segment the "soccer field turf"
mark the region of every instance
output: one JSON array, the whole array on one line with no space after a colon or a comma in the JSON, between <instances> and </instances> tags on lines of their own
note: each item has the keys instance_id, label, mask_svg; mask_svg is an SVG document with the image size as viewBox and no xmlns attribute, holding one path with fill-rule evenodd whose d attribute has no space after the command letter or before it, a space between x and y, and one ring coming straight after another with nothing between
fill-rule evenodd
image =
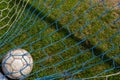
<instances>
[{"instance_id":1,"label":"soccer field turf","mask_svg":"<svg viewBox=\"0 0 120 80\"><path fill-rule=\"evenodd\" d=\"M33 72L25 79L32 80L36 78L40 78L51 75L56 74L54 77L63 80L71 77L75 79L79 79L88 78L94 76L98 76L105 75L118 72L120 65L119 61L120 61L120 24L120 9L116 7L115 3L109 2L102 2L95 0L40 0L0 0L0 53L1 61L4 54L11 49L16 48L21 48L25 49L30 52L33 57L34 63ZM115 76L109 77L109 80L115 80L120 79L119 75ZM90 80L105 80L105 78L96 78ZM68 76L61 78L62 74L64 75L69 74ZM116 0L116 5L118 1Z\"/></svg>"}]
</instances>

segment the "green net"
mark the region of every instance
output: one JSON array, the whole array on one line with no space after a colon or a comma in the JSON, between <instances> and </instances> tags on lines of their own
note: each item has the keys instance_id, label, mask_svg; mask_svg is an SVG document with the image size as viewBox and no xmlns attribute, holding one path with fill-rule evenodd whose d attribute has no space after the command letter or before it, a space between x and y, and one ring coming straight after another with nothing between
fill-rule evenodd
<instances>
[{"instance_id":1,"label":"green net","mask_svg":"<svg viewBox=\"0 0 120 80\"><path fill-rule=\"evenodd\" d=\"M28 75L24 77L27 80L34 80L32 79L41 80L62 80L69 79L73 80L77 79L86 80L103 80L107 79L112 80L119 79L120 57L120 1L118 0L61 0L0 0L0 58L2 61L2 58L8 51L19 48L26 49L32 56L34 61L33 65L33 71Z\"/></svg>"}]
</instances>

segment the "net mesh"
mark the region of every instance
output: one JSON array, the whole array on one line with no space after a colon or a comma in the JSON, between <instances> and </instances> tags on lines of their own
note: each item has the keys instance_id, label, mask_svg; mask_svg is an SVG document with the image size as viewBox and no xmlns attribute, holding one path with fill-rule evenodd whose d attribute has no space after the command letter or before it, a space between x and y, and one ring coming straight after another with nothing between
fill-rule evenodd
<instances>
[{"instance_id":1,"label":"net mesh","mask_svg":"<svg viewBox=\"0 0 120 80\"><path fill-rule=\"evenodd\" d=\"M75 80L73 79L89 80L98 79L96 80L119 79L119 73L120 63L119 65L120 57L120 41L119 43L120 37L120 1L118 0L73 0L17 0L0 0L0 60L9 51L15 49L22 48L27 50L32 56L34 61L33 66L34 64L32 73L24 77L27 80L34 80L32 79L41 80L49 80L59 79L61 80L68 79Z\"/></svg>"}]
</instances>

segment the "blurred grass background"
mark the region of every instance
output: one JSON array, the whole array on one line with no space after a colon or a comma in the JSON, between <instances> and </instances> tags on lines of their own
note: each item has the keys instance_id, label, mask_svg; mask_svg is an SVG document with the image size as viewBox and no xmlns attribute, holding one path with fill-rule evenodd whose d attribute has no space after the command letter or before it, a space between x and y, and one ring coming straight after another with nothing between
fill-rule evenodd
<instances>
[{"instance_id":1,"label":"blurred grass background","mask_svg":"<svg viewBox=\"0 0 120 80\"><path fill-rule=\"evenodd\" d=\"M97 75L97 74L101 73L105 70L110 69L116 65L117 66L119 66L120 57L114 59L113 56L116 56L120 54L120 34L117 34L120 31L120 21L115 20L120 18L120 9L114 6L118 6L116 5L119 1L116 0L116 3L112 3L111 1L105 0L105 2L100 2L96 0L40 0L23 0L25 1L17 0L0 0L0 50L1 60L3 55L4 54L9 50L15 48L21 48L25 49L29 51L33 57L34 63L34 67L30 77L25 79L32 80L38 77L38 78L50 75L56 73L64 73L64 72L72 67L76 67L71 70L67 71L70 73L76 73L74 72L75 70L77 74L74 75L73 77L77 79L82 78L86 78ZM103 75L118 72L119 68L116 69L102 74ZM117 76L109 77L109 80L119 80L119 75ZM94 64L98 63L101 62L101 64L96 65L88 69L84 69ZM105 78L96 78L98 79L93 79L96 80L105 80ZM70 77L65 77L60 80L63 80ZM113 39L108 39L115 34L116 34L116 35L111 38ZM79 70L84 70L82 71L77 73ZM71 57L76 56L75 59ZM111 59L107 61L104 61L108 59ZM8 28L10 30L7 32ZM115 65L113 63L115 60ZM99 17L100 15L103 17ZM89 62L85 61L89 60ZM86 39L85 41L83 40Z\"/></svg>"}]
</instances>

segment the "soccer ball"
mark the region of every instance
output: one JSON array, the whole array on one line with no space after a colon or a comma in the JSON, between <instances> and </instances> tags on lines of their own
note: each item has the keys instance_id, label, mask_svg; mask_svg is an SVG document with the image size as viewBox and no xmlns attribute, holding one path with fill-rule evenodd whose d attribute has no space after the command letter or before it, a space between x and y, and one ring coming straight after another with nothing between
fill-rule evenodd
<instances>
[{"instance_id":1,"label":"soccer ball","mask_svg":"<svg viewBox=\"0 0 120 80\"><path fill-rule=\"evenodd\" d=\"M4 75L0 72L0 80L8 80Z\"/></svg>"},{"instance_id":2,"label":"soccer ball","mask_svg":"<svg viewBox=\"0 0 120 80\"><path fill-rule=\"evenodd\" d=\"M19 79L24 77L29 74L30 74L31 70L32 72L33 64L33 60L31 56L26 50L22 49L17 49L15 50L9 51L5 56L3 59L2 64L2 69L5 75L12 79Z\"/></svg>"}]
</instances>

